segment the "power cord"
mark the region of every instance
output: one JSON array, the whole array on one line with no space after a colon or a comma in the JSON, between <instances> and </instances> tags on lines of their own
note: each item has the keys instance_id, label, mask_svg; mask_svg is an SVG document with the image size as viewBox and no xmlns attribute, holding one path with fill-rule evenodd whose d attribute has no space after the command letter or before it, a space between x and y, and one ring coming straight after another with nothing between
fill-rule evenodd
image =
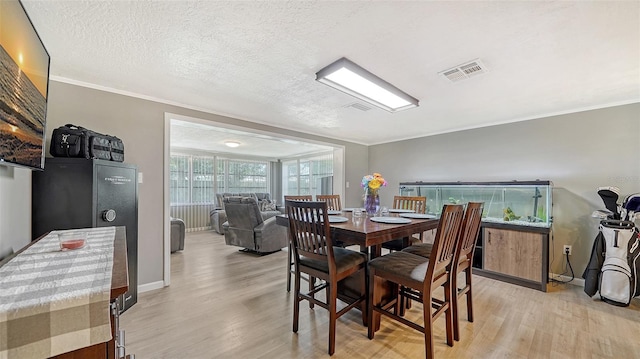
<instances>
[{"instance_id":1,"label":"power cord","mask_svg":"<svg viewBox=\"0 0 640 359\"><path fill-rule=\"evenodd\" d=\"M570 262L569 255L568 251L565 251L565 261L564 272L560 274L553 278L551 278L552 286L554 286L558 284L565 284L570 282L574 280L575 278L574 272L572 266ZM559 279L562 277L569 273L569 271L571 275L571 279L567 280L565 280Z\"/></svg>"}]
</instances>

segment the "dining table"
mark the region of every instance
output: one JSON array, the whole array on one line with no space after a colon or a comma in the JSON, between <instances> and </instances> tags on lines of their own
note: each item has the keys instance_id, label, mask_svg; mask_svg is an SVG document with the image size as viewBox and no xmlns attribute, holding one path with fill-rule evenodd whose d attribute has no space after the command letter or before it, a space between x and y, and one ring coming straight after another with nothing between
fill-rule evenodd
<instances>
[{"instance_id":1,"label":"dining table","mask_svg":"<svg viewBox=\"0 0 640 359\"><path fill-rule=\"evenodd\" d=\"M431 216L423 216L429 218L408 218L402 221L408 223L389 223L379 222L383 218L364 215L355 217L352 210L344 210L339 213L329 213L331 235L334 243L342 242L344 246L358 245L361 252L366 253L369 260L380 256L383 243L389 241L402 238L406 247L412 235L421 233L438 228L439 219ZM373 284L367 283L367 289L371 285L375 285L379 294L374 299L375 303L386 302L392 300L392 290L386 282L380 280ZM358 286L354 284L352 279L347 278L338 288L339 294L344 293L346 298L353 297L353 292ZM287 214L281 214L276 217L276 223L280 225L289 226ZM388 218L401 218L402 213L391 212ZM331 217L340 218L340 221L333 221ZM411 211L401 211L407 214Z\"/></svg>"},{"instance_id":2,"label":"dining table","mask_svg":"<svg viewBox=\"0 0 640 359\"><path fill-rule=\"evenodd\" d=\"M335 222L330 219L330 224L332 239L336 242L342 242L347 245L358 245L363 253L367 253L369 260L381 255L381 248L382 243L396 239L402 238L408 246L409 239L412 235L422 233L437 228L439 219L428 216L424 216L430 218L406 218L411 221L407 223L391 223L377 222L374 217L364 215L361 217L354 217L352 211L348 210L344 210L337 214L328 217L340 217L346 218L346 221ZM286 214L277 215L276 223L281 225L288 226L288 218ZM403 213L395 213L391 212L388 217L395 218L405 218L400 216Z\"/></svg>"}]
</instances>

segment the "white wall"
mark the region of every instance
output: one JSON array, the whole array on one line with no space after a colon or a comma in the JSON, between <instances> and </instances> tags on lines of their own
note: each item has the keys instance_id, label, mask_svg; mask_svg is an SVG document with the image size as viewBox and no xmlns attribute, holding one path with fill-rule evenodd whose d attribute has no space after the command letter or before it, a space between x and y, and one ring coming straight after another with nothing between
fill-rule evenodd
<instances>
[{"instance_id":1,"label":"white wall","mask_svg":"<svg viewBox=\"0 0 640 359\"><path fill-rule=\"evenodd\" d=\"M390 183L388 188L380 192L382 202L391 203L393 195L399 194L399 182L422 181L475 181L550 180L554 183L553 198L553 241L550 245L551 272L558 273L563 271L562 244L573 244L571 260L576 276L580 277L586 265L597 230L598 221L590 217L593 210L605 207L596 192L596 187L610 185L619 187L624 195L640 191L640 104L628 105L458 132L373 146L369 150L369 168L373 171L382 173Z\"/></svg>"},{"instance_id":2,"label":"white wall","mask_svg":"<svg viewBox=\"0 0 640 359\"><path fill-rule=\"evenodd\" d=\"M367 170L367 147L365 146L253 123L232 118L205 113L184 108L59 82L51 81L49 88L49 97L46 135L49 140L53 128L70 123L79 125L107 134L116 135L125 142L125 162L137 165L138 171L144 174L144 183L139 185L139 269L139 284L157 284L163 280L163 175L164 117L166 112L265 131L279 133L284 135L345 146L346 167L345 180L356 184ZM16 245L20 248L30 240L31 216L31 174L29 170L16 169L11 176L0 171L0 250ZM352 187L345 194L345 203L358 200L361 191Z\"/></svg>"}]
</instances>

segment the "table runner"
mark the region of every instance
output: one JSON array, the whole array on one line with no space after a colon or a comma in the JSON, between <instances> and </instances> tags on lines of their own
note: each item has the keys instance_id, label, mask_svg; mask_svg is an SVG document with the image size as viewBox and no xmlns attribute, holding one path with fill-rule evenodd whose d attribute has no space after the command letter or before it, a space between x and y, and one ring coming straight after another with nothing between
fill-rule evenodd
<instances>
[{"instance_id":1,"label":"table runner","mask_svg":"<svg viewBox=\"0 0 640 359\"><path fill-rule=\"evenodd\" d=\"M66 231L53 231L0 268L0 358L46 358L88 346L109 341L111 337L111 329L109 308L115 234L115 227L81 229L87 232L87 239L85 247L75 250L60 251L58 233Z\"/></svg>"}]
</instances>

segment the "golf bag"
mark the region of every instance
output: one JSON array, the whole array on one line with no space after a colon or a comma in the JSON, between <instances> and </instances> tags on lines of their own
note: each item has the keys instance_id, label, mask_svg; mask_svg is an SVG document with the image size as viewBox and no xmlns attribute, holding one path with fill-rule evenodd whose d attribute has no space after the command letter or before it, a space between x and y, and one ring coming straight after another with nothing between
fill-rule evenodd
<instances>
[{"instance_id":1,"label":"golf bag","mask_svg":"<svg viewBox=\"0 0 640 359\"><path fill-rule=\"evenodd\" d=\"M640 239L638 235L638 230L633 222L616 220L602 220L599 227L600 231L594 243L590 262L583 276L585 280L585 292L591 296L595 294L596 282L602 300L610 304L620 306L628 306L633 297L640 295Z\"/></svg>"}]
</instances>

